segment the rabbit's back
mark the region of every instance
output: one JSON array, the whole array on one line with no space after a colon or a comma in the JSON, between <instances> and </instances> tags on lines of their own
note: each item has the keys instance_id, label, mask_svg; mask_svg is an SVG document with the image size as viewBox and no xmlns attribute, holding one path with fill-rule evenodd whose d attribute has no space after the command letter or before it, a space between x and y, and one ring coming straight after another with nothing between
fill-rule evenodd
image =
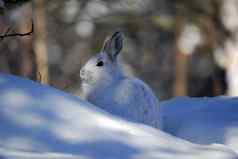
<instances>
[{"instance_id":1,"label":"rabbit's back","mask_svg":"<svg viewBox=\"0 0 238 159\"><path fill-rule=\"evenodd\" d=\"M150 88L142 81L138 79L134 78L126 78L116 81L112 86L105 89L101 89L100 91L94 91L92 95L86 100L98 106L111 113L127 119L131 121L139 122L147 124L158 128L159 114L159 104L157 99Z\"/></svg>"},{"instance_id":2,"label":"rabbit's back","mask_svg":"<svg viewBox=\"0 0 238 159\"><path fill-rule=\"evenodd\" d=\"M150 87L140 79L135 78L130 80L133 83L135 91L135 103L139 105L142 109L143 110L142 113L143 119L145 124L148 124L158 128L159 127L159 123L158 122L160 121L159 118L160 117L159 112L159 102L157 98L154 94ZM137 106L135 104L135 110Z\"/></svg>"}]
</instances>

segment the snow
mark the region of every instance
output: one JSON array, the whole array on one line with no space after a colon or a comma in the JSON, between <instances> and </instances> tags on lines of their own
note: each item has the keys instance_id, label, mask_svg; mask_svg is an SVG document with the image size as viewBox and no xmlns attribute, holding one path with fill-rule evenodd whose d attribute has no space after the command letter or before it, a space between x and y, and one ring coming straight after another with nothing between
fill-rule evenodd
<instances>
[{"instance_id":1,"label":"snow","mask_svg":"<svg viewBox=\"0 0 238 159\"><path fill-rule=\"evenodd\" d=\"M175 98L171 100L160 103L160 114L162 114L163 124L162 130L177 137L182 138L194 143L203 144L219 143L227 145L238 153L238 98L233 97L217 96L219 97L207 98L209 97L202 98L180 97Z\"/></svg>"},{"instance_id":2,"label":"snow","mask_svg":"<svg viewBox=\"0 0 238 159\"><path fill-rule=\"evenodd\" d=\"M9 75L1 74L0 80L0 159L40 159L44 158L51 159L59 158L64 159L68 158L87 159L150 159L207 159L233 159L238 158L236 153L224 145L214 144L205 146L191 143L187 141L174 137L161 131L142 124L129 122L114 116L74 96L50 87L41 85L32 81Z\"/></svg>"}]
</instances>

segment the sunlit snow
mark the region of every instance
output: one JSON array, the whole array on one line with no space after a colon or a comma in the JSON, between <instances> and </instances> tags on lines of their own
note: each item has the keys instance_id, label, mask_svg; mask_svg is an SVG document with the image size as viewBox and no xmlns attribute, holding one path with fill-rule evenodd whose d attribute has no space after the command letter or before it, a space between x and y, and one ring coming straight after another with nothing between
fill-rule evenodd
<instances>
[{"instance_id":1,"label":"sunlit snow","mask_svg":"<svg viewBox=\"0 0 238 159\"><path fill-rule=\"evenodd\" d=\"M208 145L204 146L192 143L172 136L161 131L142 124L129 122L114 116L76 97L53 88L41 85L29 80L25 80L14 76L6 75L0 75L0 122L0 158L8 159L57 158L108 159L158 159L214 159L233 159L237 158L237 154L229 148L222 145L216 144Z\"/></svg>"}]
</instances>

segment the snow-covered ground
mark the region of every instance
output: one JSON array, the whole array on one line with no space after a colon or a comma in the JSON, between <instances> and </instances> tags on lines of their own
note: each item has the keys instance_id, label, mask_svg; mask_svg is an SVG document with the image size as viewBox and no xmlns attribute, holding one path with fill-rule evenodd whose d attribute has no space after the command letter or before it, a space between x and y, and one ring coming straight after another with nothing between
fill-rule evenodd
<instances>
[{"instance_id":1,"label":"snow-covered ground","mask_svg":"<svg viewBox=\"0 0 238 159\"><path fill-rule=\"evenodd\" d=\"M132 123L111 115L76 97L53 88L41 85L29 80L25 80L14 76L6 75L0 75L0 158L6 159L53 158L104 159L161 159L232 159L238 158L237 154L227 147L216 144L204 146L196 144L174 137L159 130L140 124Z\"/></svg>"},{"instance_id":2,"label":"snow-covered ground","mask_svg":"<svg viewBox=\"0 0 238 159\"><path fill-rule=\"evenodd\" d=\"M206 98L198 98L182 97L178 97L168 101L161 102L160 107L160 115L162 115L162 122L163 126L162 130L177 137L182 138L194 143L203 144L219 143L227 145L238 153L238 98L221 96L220 97Z\"/></svg>"}]
</instances>

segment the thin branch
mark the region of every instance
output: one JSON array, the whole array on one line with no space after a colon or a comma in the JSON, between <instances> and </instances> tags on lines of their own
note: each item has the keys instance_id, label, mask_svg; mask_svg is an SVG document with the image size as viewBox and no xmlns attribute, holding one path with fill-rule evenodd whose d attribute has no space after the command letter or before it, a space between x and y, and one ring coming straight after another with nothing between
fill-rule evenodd
<instances>
[{"instance_id":1,"label":"thin branch","mask_svg":"<svg viewBox=\"0 0 238 159\"><path fill-rule=\"evenodd\" d=\"M9 37L22 36L26 36L31 35L34 31L34 24L32 20L32 24L31 29L29 32L23 33L9 33L11 29L10 27L8 28L6 32L2 35L0 35L0 39L3 40L5 38Z\"/></svg>"},{"instance_id":2,"label":"thin branch","mask_svg":"<svg viewBox=\"0 0 238 159\"><path fill-rule=\"evenodd\" d=\"M6 34L8 34L10 31L11 29L12 28L8 27L5 33Z\"/></svg>"}]
</instances>

